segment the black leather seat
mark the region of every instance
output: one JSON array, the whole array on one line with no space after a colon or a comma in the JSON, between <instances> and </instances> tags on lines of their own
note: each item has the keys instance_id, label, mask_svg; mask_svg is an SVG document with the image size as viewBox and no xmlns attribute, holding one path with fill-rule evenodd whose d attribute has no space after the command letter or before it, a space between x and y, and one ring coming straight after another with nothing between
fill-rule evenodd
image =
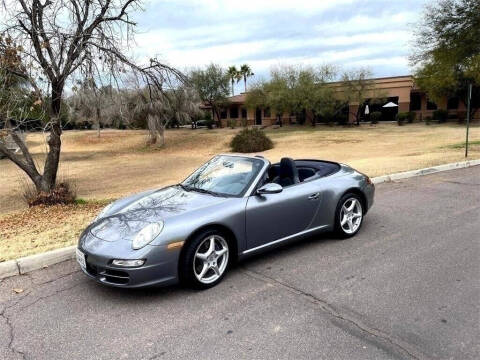
<instances>
[{"instance_id":1,"label":"black leather seat","mask_svg":"<svg viewBox=\"0 0 480 360\"><path fill-rule=\"evenodd\" d=\"M299 183L300 182L299 177L298 171L295 164L294 160L290 158L282 158L280 163L279 174L278 176L274 178L272 182L279 184L283 187Z\"/></svg>"}]
</instances>

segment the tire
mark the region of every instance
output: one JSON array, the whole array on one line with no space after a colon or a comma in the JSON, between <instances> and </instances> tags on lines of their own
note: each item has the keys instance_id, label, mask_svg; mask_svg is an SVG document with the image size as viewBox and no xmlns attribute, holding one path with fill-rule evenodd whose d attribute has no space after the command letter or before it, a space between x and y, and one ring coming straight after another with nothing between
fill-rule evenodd
<instances>
[{"instance_id":1,"label":"tire","mask_svg":"<svg viewBox=\"0 0 480 360\"><path fill-rule=\"evenodd\" d=\"M217 230L206 230L196 235L192 240L187 243L185 250L181 259L179 269L180 279L183 284L196 289L207 289L212 287L221 282L228 269L231 257L229 244L225 235ZM213 240L214 250L212 250L212 238Z\"/></svg>"},{"instance_id":2,"label":"tire","mask_svg":"<svg viewBox=\"0 0 480 360\"><path fill-rule=\"evenodd\" d=\"M338 237L343 239L352 237L356 235L360 229L363 222L363 218L365 211L361 198L357 194L351 193L347 193L342 196L337 205L335 213L335 233Z\"/></svg>"}]
</instances>

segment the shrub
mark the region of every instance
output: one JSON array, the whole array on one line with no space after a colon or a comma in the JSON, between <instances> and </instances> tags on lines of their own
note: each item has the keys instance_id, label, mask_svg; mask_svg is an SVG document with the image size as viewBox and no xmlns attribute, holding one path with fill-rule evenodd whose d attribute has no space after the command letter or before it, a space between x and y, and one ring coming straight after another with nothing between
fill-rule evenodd
<instances>
[{"instance_id":1,"label":"shrub","mask_svg":"<svg viewBox=\"0 0 480 360\"><path fill-rule=\"evenodd\" d=\"M457 111L457 116L459 124L460 123L464 123L466 119L467 115L467 112L465 111Z\"/></svg>"},{"instance_id":2,"label":"shrub","mask_svg":"<svg viewBox=\"0 0 480 360\"><path fill-rule=\"evenodd\" d=\"M236 127L237 121L236 119L228 119L227 124L227 126L231 128L232 129L234 129Z\"/></svg>"},{"instance_id":3,"label":"shrub","mask_svg":"<svg viewBox=\"0 0 480 360\"><path fill-rule=\"evenodd\" d=\"M416 112L411 111L409 112L408 113L408 123L413 123L416 119L416 114L417 116Z\"/></svg>"},{"instance_id":4,"label":"shrub","mask_svg":"<svg viewBox=\"0 0 480 360\"><path fill-rule=\"evenodd\" d=\"M375 111L370 114L370 119L372 124L377 124L380 120L382 117L382 113L379 111Z\"/></svg>"},{"instance_id":5,"label":"shrub","mask_svg":"<svg viewBox=\"0 0 480 360\"><path fill-rule=\"evenodd\" d=\"M409 117L409 113L407 112L400 112L402 113L398 113L397 116L396 115L398 125L401 126L407 121Z\"/></svg>"},{"instance_id":6,"label":"shrub","mask_svg":"<svg viewBox=\"0 0 480 360\"><path fill-rule=\"evenodd\" d=\"M205 119L205 123L208 129L213 129L214 121L210 118L212 117Z\"/></svg>"},{"instance_id":7,"label":"shrub","mask_svg":"<svg viewBox=\"0 0 480 360\"><path fill-rule=\"evenodd\" d=\"M442 109L438 109L433 112L433 117L436 121L437 119L439 123L443 123L447 121L448 115L448 111Z\"/></svg>"},{"instance_id":8,"label":"shrub","mask_svg":"<svg viewBox=\"0 0 480 360\"><path fill-rule=\"evenodd\" d=\"M261 152L273 148L273 144L271 140L262 130L255 128L249 129L245 128L235 136L232 140L230 145L233 151L242 153Z\"/></svg>"}]
</instances>

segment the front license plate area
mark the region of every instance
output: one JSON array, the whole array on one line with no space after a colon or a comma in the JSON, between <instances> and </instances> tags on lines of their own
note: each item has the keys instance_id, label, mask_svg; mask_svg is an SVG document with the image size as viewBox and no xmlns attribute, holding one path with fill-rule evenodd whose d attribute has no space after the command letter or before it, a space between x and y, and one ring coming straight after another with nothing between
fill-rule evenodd
<instances>
[{"instance_id":1,"label":"front license plate area","mask_svg":"<svg viewBox=\"0 0 480 360\"><path fill-rule=\"evenodd\" d=\"M77 261L80 265L81 267L85 269L86 268L86 264L85 255L83 252L78 249L76 249L76 257Z\"/></svg>"}]
</instances>

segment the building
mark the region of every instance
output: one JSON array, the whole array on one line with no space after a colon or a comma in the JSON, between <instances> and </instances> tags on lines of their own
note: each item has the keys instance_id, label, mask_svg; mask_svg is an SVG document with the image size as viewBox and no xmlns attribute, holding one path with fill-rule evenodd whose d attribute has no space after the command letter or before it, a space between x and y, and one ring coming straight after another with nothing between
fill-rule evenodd
<instances>
[{"instance_id":1,"label":"building","mask_svg":"<svg viewBox=\"0 0 480 360\"><path fill-rule=\"evenodd\" d=\"M399 112L407 112L411 111L416 113L416 119L421 121L431 119L435 110L440 109L444 109L448 111L450 118L466 118L466 106L459 98L444 99L437 104L429 100L427 94L415 86L413 76L412 75L402 76L379 78L371 79L373 84L370 94L366 97L373 99L380 94L383 102L377 102L371 101L369 106L370 112L377 111L382 111L382 120L395 120L395 115ZM238 125L246 123L250 125L269 126L275 124L277 120L275 112L267 108L247 109L245 106L246 92L229 98L229 105L220 112L220 119L223 127L228 126L229 121L236 121ZM348 122L353 123L359 104L351 103L345 111L348 115ZM282 121L285 124L297 122L297 115L293 114L283 114ZM342 82L335 82L330 84L335 88L341 98ZM398 105L398 107L388 109L381 107L388 102L392 102ZM305 114L307 122L311 120L310 114ZM475 118L480 117L480 111L477 111Z\"/></svg>"}]
</instances>

